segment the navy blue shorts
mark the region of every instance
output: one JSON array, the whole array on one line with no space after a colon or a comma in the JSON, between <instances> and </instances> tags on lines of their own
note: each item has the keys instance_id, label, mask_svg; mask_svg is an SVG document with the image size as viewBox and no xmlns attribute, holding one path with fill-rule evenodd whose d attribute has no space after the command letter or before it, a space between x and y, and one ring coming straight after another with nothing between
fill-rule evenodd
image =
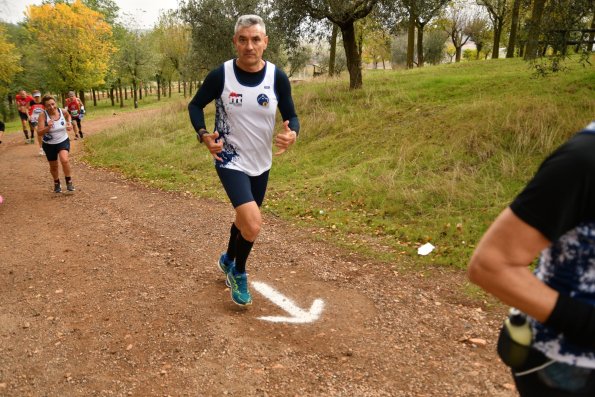
<instances>
[{"instance_id":1,"label":"navy blue shorts","mask_svg":"<svg viewBox=\"0 0 595 397\"><path fill-rule=\"evenodd\" d=\"M222 184L234 208L246 203L253 201L260 207L264 199L268 182L269 170L258 176L252 177L240 171L219 167L215 167Z\"/></svg>"},{"instance_id":2,"label":"navy blue shorts","mask_svg":"<svg viewBox=\"0 0 595 397\"><path fill-rule=\"evenodd\" d=\"M47 161L56 161L58 158L58 153L63 150L70 151L70 139L66 139L66 140L57 144L48 144L44 142L42 143L42 147L46 155Z\"/></svg>"}]
</instances>

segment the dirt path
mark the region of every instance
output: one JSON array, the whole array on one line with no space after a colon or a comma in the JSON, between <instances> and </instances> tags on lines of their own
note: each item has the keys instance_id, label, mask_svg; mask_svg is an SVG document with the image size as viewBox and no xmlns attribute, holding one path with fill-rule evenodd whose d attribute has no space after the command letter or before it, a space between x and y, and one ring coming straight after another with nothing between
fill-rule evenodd
<instances>
[{"instance_id":1,"label":"dirt path","mask_svg":"<svg viewBox=\"0 0 595 397\"><path fill-rule=\"evenodd\" d=\"M265 283L307 311L317 298L325 304L319 319L305 324L272 323L258 317L289 315L253 288L254 305L245 311L233 304L215 263L226 244L227 234L233 215L229 205L148 189L108 172L92 169L77 161L83 148L80 141L74 141L72 153L77 193L54 195L46 159L37 155L35 145L24 145L20 135L6 135L0 149L0 193L6 200L0 207L0 396L478 396L515 396L511 379L493 350L502 313L487 313L459 295L463 274L436 270L432 275L399 271L396 267L371 262L312 240L307 230L300 230L269 216L249 264L250 280ZM89 135L139 115L125 114L83 123Z\"/></svg>"}]
</instances>

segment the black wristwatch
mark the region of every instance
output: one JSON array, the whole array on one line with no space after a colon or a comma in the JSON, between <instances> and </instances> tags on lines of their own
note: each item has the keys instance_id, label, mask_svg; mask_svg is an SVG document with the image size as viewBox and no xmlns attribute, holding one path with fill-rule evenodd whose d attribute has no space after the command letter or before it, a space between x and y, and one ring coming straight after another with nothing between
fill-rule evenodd
<instances>
[{"instance_id":1,"label":"black wristwatch","mask_svg":"<svg viewBox=\"0 0 595 397\"><path fill-rule=\"evenodd\" d=\"M208 134L210 133L205 129L200 129L200 130L196 132L198 141L201 143L203 143L203 135Z\"/></svg>"}]
</instances>

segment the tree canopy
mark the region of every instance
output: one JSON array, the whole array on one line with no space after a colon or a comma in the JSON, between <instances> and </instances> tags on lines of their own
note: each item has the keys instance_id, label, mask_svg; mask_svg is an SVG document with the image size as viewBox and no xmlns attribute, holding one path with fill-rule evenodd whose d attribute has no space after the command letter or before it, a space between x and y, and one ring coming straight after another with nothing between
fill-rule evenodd
<instances>
[{"instance_id":1,"label":"tree canopy","mask_svg":"<svg viewBox=\"0 0 595 397\"><path fill-rule=\"evenodd\" d=\"M110 57L114 51L114 47L111 41L112 33L111 26L104 21L102 14L85 6L81 1L77 0L72 4L59 3L36 6L30 6L27 11L27 24L28 28L39 44L38 62L44 64L48 73L48 85L55 90L61 92L71 89L80 90L101 85L104 81L108 66Z\"/></svg>"}]
</instances>

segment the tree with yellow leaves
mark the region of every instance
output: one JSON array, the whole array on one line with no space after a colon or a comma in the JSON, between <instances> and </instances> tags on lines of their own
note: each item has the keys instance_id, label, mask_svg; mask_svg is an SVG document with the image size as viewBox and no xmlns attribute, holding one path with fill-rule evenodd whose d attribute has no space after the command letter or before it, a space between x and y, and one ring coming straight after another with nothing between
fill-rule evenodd
<instances>
[{"instance_id":1,"label":"tree with yellow leaves","mask_svg":"<svg viewBox=\"0 0 595 397\"><path fill-rule=\"evenodd\" d=\"M80 0L76 0L73 4L59 3L27 7L27 26L40 45L39 54L39 62L44 63L47 67L49 75L47 77L49 86L60 93L70 90L82 90L103 85L110 58L115 50L111 39L112 35L111 26L104 21L102 14L92 10L84 5Z\"/></svg>"},{"instance_id":2,"label":"tree with yellow leaves","mask_svg":"<svg viewBox=\"0 0 595 397\"><path fill-rule=\"evenodd\" d=\"M21 55L16 50L16 46L8 40L5 30L1 25L0 28L0 54L3 54L0 58L0 99L0 113L2 113L3 118L6 118L7 109L2 98L6 98L9 91L9 87L15 75L21 71L20 63Z\"/></svg>"}]
</instances>

